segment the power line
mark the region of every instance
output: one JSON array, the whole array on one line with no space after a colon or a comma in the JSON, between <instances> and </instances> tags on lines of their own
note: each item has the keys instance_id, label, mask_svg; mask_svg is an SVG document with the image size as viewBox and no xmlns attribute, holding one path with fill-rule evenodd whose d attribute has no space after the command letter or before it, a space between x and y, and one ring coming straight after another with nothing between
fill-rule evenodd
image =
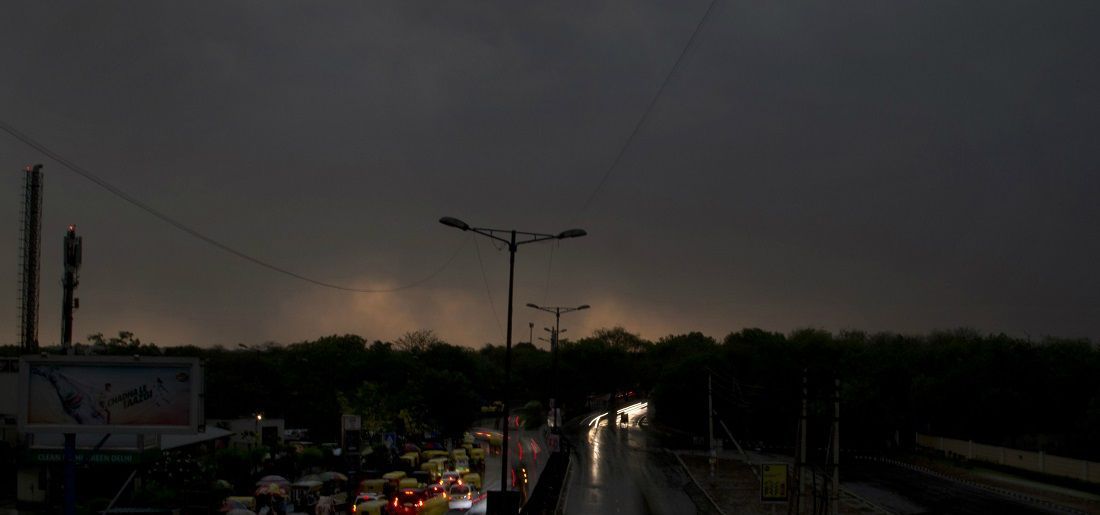
<instances>
[{"instance_id":1,"label":"power line","mask_svg":"<svg viewBox=\"0 0 1100 515\"><path fill-rule=\"evenodd\" d=\"M498 327L498 330L503 337L505 333L495 309L495 306L491 292L480 251L479 246L476 239L474 240L475 250L479 264L479 266L485 287L487 296L492 313L494 321Z\"/></svg>"},{"instance_id":2,"label":"power line","mask_svg":"<svg viewBox=\"0 0 1100 515\"><path fill-rule=\"evenodd\" d=\"M717 0L711 0L706 10L696 26L687 42L671 68L662 81L658 89L650 101L642 115L636 123L628 137L612 162L603 175L595 188L588 197L577 214L578 217L585 212L619 164L635 138L645 124L671 78L678 70L682 61L692 47L699 33L711 14Z\"/></svg>"},{"instance_id":3,"label":"power line","mask_svg":"<svg viewBox=\"0 0 1100 515\"><path fill-rule=\"evenodd\" d=\"M80 176L88 180L114 195L181 231L212 246L258 266L319 286L337 290L360 293L382 293L400 291L418 286L434 278L451 264L470 238L468 236L441 266L423 278L397 287L376 289L348 287L318 280L287 269L248 254L219 241L179 221L132 196L86 169L71 161L0 119L0 129Z\"/></svg>"},{"instance_id":4,"label":"power line","mask_svg":"<svg viewBox=\"0 0 1100 515\"><path fill-rule=\"evenodd\" d=\"M543 304L547 304L550 289L550 285L552 266L553 265L554 251L557 246L557 241L555 244L550 246L550 250L548 260L547 269L544 292Z\"/></svg>"}]
</instances>

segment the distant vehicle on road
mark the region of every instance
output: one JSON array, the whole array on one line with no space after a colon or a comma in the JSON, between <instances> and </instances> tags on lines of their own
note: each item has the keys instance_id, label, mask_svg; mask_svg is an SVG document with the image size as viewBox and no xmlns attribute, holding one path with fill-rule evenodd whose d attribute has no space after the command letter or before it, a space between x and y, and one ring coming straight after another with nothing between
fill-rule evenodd
<instances>
[{"instance_id":1,"label":"distant vehicle on road","mask_svg":"<svg viewBox=\"0 0 1100 515\"><path fill-rule=\"evenodd\" d=\"M461 474L464 474L470 472L470 460L464 456L460 456L454 460L454 469Z\"/></svg>"},{"instance_id":2,"label":"distant vehicle on road","mask_svg":"<svg viewBox=\"0 0 1100 515\"><path fill-rule=\"evenodd\" d=\"M388 508L388 513L392 515L415 515L419 514L424 506L427 499L426 492L422 489L401 489L396 492L391 501Z\"/></svg>"},{"instance_id":3,"label":"distant vehicle on road","mask_svg":"<svg viewBox=\"0 0 1100 515\"><path fill-rule=\"evenodd\" d=\"M446 486L449 486L460 481L461 479L461 475L458 471L450 470L444 472L442 476L441 483Z\"/></svg>"},{"instance_id":4,"label":"distant vehicle on road","mask_svg":"<svg viewBox=\"0 0 1100 515\"><path fill-rule=\"evenodd\" d=\"M349 507L350 513L358 515L382 515L384 510L387 505L387 501L385 497L377 493L360 493Z\"/></svg>"},{"instance_id":5,"label":"distant vehicle on road","mask_svg":"<svg viewBox=\"0 0 1100 515\"><path fill-rule=\"evenodd\" d=\"M449 503L450 510L467 510L472 507L475 491L470 485L464 484L453 484L448 491Z\"/></svg>"},{"instance_id":6,"label":"distant vehicle on road","mask_svg":"<svg viewBox=\"0 0 1100 515\"><path fill-rule=\"evenodd\" d=\"M473 487L478 490L481 490L482 486L482 481L480 475L476 473L468 473L462 475L462 483L467 484Z\"/></svg>"}]
</instances>

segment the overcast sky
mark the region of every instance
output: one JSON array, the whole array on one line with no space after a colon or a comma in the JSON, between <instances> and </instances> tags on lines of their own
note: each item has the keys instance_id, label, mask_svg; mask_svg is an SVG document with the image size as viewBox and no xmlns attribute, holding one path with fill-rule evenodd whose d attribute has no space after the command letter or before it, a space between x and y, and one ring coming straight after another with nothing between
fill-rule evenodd
<instances>
[{"instance_id":1,"label":"overcast sky","mask_svg":"<svg viewBox=\"0 0 1100 515\"><path fill-rule=\"evenodd\" d=\"M449 342L473 346L503 341L507 295L508 251L436 222L450 215L478 226L553 233L577 226L589 231L585 238L521 246L516 258L516 341L553 321L523 304L592 305L594 309L562 317L570 337L618 324L649 338L696 330L719 338L742 327L887 330L910 333L962 326L1020 336L1099 337L1100 308L1100 3L1084 1L717 1L716 6L621 161L598 191L597 187L706 11L707 1L583 1L573 2L462 1L446 2L6 2L0 22L0 118L159 211L241 251L317 280L360 288L390 288L420 281L456 257L429 282L394 293L348 293L314 285L264 269L187 235L101 189L4 133L0 133L0 192L9 250L0 253L0 282L12 293L0 297L0 341L18 343L19 225L25 164L45 163L40 342L59 341L61 244L67 223L76 223L85 248L74 334L129 332L163 345L288 342L345 332L385 341L411 330L432 329Z\"/></svg>"}]
</instances>

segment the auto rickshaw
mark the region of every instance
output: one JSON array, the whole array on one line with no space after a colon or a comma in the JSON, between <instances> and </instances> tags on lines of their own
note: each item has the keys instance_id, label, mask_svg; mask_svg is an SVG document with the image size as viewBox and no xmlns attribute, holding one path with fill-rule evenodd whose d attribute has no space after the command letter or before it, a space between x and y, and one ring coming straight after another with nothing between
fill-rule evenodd
<instances>
[{"instance_id":1,"label":"auto rickshaw","mask_svg":"<svg viewBox=\"0 0 1100 515\"><path fill-rule=\"evenodd\" d=\"M399 484L400 480L405 478L408 475L403 471L391 471L383 474L382 478L391 484L395 489Z\"/></svg>"},{"instance_id":2,"label":"auto rickshaw","mask_svg":"<svg viewBox=\"0 0 1100 515\"><path fill-rule=\"evenodd\" d=\"M435 461L429 461L422 464L420 468L421 471L424 471L429 473L433 482L438 480L441 475L442 471L442 463Z\"/></svg>"},{"instance_id":3,"label":"auto rickshaw","mask_svg":"<svg viewBox=\"0 0 1100 515\"><path fill-rule=\"evenodd\" d=\"M418 466L420 461L420 457L419 453L414 452L410 452L404 454L400 456L400 459L407 464L410 469L414 469Z\"/></svg>"},{"instance_id":4,"label":"auto rickshaw","mask_svg":"<svg viewBox=\"0 0 1100 515\"><path fill-rule=\"evenodd\" d=\"M421 455L425 461L431 460L432 458L448 456L448 452L444 450L434 449L422 451Z\"/></svg>"},{"instance_id":5,"label":"auto rickshaw","mask_svg":"<svg viewBox=\"0 0 1100 515\"><path fill-rule=\"evenodd\" d=\"M482 483L481 476L477 473L468 473L462 475L461 478L463 483L473 486L480 491L482 488Z\"/></svg>"},{"instance_id":6,"label":"auto rickshaw","mask_svg":"<svg viewBox=\"0 0 1100 515\"><path fill-rule=\"evenodd\" d=\"M384 485L388 483L387 479L376 478L378 479L365 479L359 482L359 492L368 492L381 494L384 490Z\"/></svg>"}]
</instances>

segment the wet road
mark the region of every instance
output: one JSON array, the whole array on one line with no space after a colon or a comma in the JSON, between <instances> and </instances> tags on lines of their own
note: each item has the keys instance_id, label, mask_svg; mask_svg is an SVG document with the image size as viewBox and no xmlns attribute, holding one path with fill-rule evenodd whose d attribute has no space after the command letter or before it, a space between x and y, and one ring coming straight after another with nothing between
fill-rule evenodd
<instances>
[{"instance_id":1,"label":"wet road","mask_svg":"<svg viewBox=\"0 0 1100 515\"><path fill-rule=\"evenodd\" d=\"M564 511L566 515L602 514L636 514L673 515L697 512L695 503L684 491L690 481L673 456L658 447L638 424L645 420L645 409L632 413L630 425L613 430L609 428L606 419L589 427L586 422L579 442L574 442L576 449L564 499Z\"/></svg>"},{"instance_id":2,"label":"wet road","mask_svg":"<svg viewBox=\"0 0 1100 515\"><path fill-rule=\"evenodd\" d=\"M510 485L508 490L532 490L537 482L547 457L544 439L540 431L532 431L512 429L509 435L509 460L517 471L527 470L527 483L526 487L522 484L523 478L521 471L517 476L516 485ZM497 454L489 454L486 458L485 470L482 476L482 489L478 498L469 510L449 510L448 514L457 514L480 515L486 512L485 492L499 490L501 482L501 456ZM473 431L488 432L499 436L501 432L495 429L487 428L474 428ZM512 478L508 477L507 481L511 484Z\"/></svg>"}]
</instances>

